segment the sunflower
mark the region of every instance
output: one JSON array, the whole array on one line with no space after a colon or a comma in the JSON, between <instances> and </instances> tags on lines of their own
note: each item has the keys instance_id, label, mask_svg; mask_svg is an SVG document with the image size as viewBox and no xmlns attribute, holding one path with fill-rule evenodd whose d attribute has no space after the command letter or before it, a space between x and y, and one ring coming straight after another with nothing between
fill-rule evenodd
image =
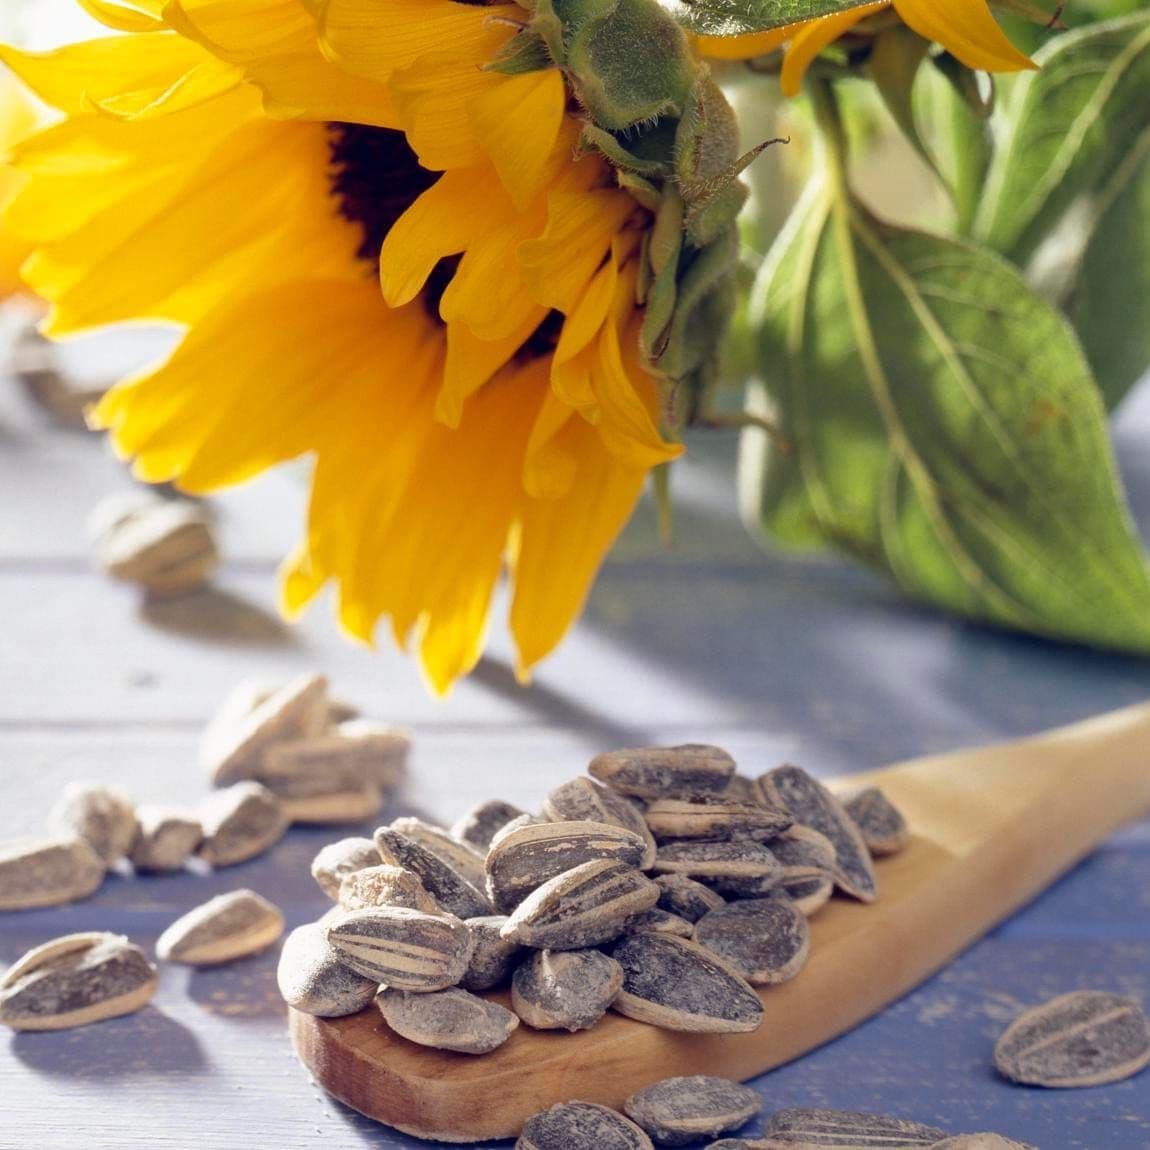
<instances>
[{"instance_id":1,"label":"sunflower","mask_svg":"<svg viewBox=\"0 0 1150 1150\"><path fill-rule=\"evenodd\" d=\"M797 96L808 67L823 49L867 19L892 9L899 19L925 40L937 42L968 68L993 72L1013 72L1035 67L1030 59L1010 42L995 19L986 0L878 0L872 3L863 3L839 13L762 32L728 37L704 36L698 38L699 51L710 58L730 60L752 59L785 48L780 80L785 95Z\"/></svg>"},{"instance_id":2,"label":"sunflower","mask_svg":"<svg viewBox=\"0 0 1150 1150\"><path fill-rule=\"evenodd\" d=\"M18 143L33 132L41 119L40 114L21 85L8 73L0 70L0 159ZM0 228L0 300L19 294L25 289L19 273L21 265L30 251L30 245L6 228ZM12 198L19 187L20 178L17 172L0 162L0 206Z\"/></svg>"},{"instance_id":3,"label":"sunflower","mask_svg":"<svg viewBox=\"0 0 1150 1150\"><path fill-rule=\"evenodd\" d=\"M731 114L680 30L651 0L625 0L629 29L646 35L648 70L604 57L593 17L573 33L550 9L434 0L82 0L116 34L42 55L3 50L4 60L65 119L15 150L26 183L8 209L9 223L36 246L23 274L52 307L45 328L53 336L139 319L175 322L185 334L167 362L114 388L94 413L141 479L209 493L301 455L313 460L306 539L281 570L281 603L293 615L333 580L341 626L368 643L385 617L399 645L416 648L431 684L441 692L480 658L494 589L504 570L512 581L510 625L522 674L555 647L579 611L603 557L634 508L649 471L681 454L667 419L673 396L703 386L726 314L735 250L733 217L742 199Z\"/></svg>"}]
</instances>

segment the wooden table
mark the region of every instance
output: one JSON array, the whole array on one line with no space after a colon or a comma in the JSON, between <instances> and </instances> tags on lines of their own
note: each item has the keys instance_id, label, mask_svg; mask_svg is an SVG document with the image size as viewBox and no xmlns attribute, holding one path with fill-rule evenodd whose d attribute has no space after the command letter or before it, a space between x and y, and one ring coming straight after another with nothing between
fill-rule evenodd
<instances>
[{"instance_id":1,"label":"wooden table","mask_svg":"<svg viewBox=\"0 0 1150 1150\"><path fill-rule=\"evenodd\" d=\"M142 800L193 802L205 789L193 758L198 731L221 696L243 674L280 679L304 669L324 669L340 692L375 715L410 725L417 739L411 782L386 816L416 812L447 821L472 802L495 794L529 808L599 749L641 742L703 740L726 745L752 773L789 758L826 775L1036 731L1150 696L1150 664L971 627L904 602L876 577L825 559L787 560L763 555L744 537L734 511L729 437L704 438L678 472L678 543L670 553L658 548L651 508L644 506L603 574L584 619L528 691L515 686L502 627L496 625L490 656L445 704L430 699L409 663L385 645L375 654L343 643L323 605L293 632L272 612L274 564L295 538L303 490L297 478L284 472L218 500L227 562L213 592L161 608L142 608L135 594L90 572L82 520L97 498L128 483L97 438L53 428L0 380L0 836L34 833L62 784L77 776L112 780ZM990 1068L993 1039L1024 1004L1079 987L1101 987L1150 999L1150 824L1123 833L1042 898L917 992L845 1038L758 1081L768 1107L819 1105L900 1113L956 1131L994 1129L1048 1149L1145 1150L1150 1144L1150 1076L1090 1091L1048 1092L1008 1086ZM0 1150L74 1150L408 1147L418 1143L368 1122L321 1095L293 1058L274 982L274 954L199 973L167 966L155 1005L134 1017L68 1033L0 1037ZM122 931L148 947L176 914L213 895L245 884L275 900L294 926L318 915L328 905L306 874L310 856L336 833L297 829L268 857L219 873L143 879L113 876L94 898L69 908L0 915L0 964L59 933L97 929ZM1149 403L1123 412L1117 437L1136 512L1150 527ZM79 348L76 361L100 371L100 353Z\"/></svg>"}]
</instances>

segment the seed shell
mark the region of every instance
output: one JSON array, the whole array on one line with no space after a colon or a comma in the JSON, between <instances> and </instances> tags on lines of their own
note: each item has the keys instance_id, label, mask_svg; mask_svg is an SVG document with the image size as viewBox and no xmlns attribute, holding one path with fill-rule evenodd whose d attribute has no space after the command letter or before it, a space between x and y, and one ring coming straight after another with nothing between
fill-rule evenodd
<instances>
[{"instance_id":1,"label":"seed shell","mask_svg":"<svg viewBox=\"0 0 1150 1150\"><path fill-rule=\"evenodd\" d=\"M437 857L479 890L483 890L486 878L484 866L484 857L468 845L453 837L448 830L412 817L394 819L390 827L417 843Z\"/></svg>"},{"instance_id":2,"label":"seed shell","mask_svg":"<svg viewBox=\"0 0 1150 1150\"><path fill-rule=\"evenodd\" d=\"M817 1150L823 1146L837 1150L900 1150L907 1147L932 1147L947 1136L944 1131L915 1122L877 1114L819 1109L794 1108L776 1111L765 1124L762 1136L763 1150Z\"/></svg>"},{"instance_id":3,"label":"seed shell","mask_svg":"<svg viewBox=\"0 0 1150 1150\"><path fill-rule=\"evenodd\" d=\"M409 870L418 877L430 895L445 911L462 919L490 915L492 908L486 895L443 859L406 835L389 827L381 827L375 833L375 843L384 862Z\"/></svg>"},{"instance_id":4,"label":"seed shell","mask_svg":"<svg viewBox=\"0 0 1150 1150\"><path fill-rule=\"evenodd\" d=\"M311 923L300 927L290 933L284 942L277 969L277 981L280 992L286 1003L294 1009L319 1017L341 1017L356 1013L370 1006L379 989L379 982L355 972L342 962L338 954L327 940L325 927L318 923Z\"/></svg>"},{"instance_id":5,"label":"seed shell","mask_svg":"<svg viewBox=\"0 0 1150 1150\"><path fill-rule=\"evenodd\" d=\"M502 937L501 932L507 921L506 916L483 916L465 920L474 941L474 949L466 972L459 985L466 990L478 992L494 989L508 980L523 951L521 946Z\"/></svg>"},{"instance_id":6,"label":"seed shell","mask_svg":"<svg viewBox=\"0 0 1150 1150\"><path fill-rule=\"evenodd\" d=\"M217 965L260 953L278 941L284 930L284 917L275 905L251 890L242 889L218 896L181 916L162 933L156 944L156 954L161 960L193 966Z\"/></svg>"},{"instance_id":7,"label":"seed shell","mask_svg":"<svg viewBox=\"0 0 1150 1150\"><path fill-rule=\"evenodd\" d=\"M474 1055L486 1054L504 1044L519 1025L518 1017L505 1007L458 988L451 988L432 993L418 994L387 987L375 998L380 1012L391 1028L403 1037L420 1045Z\"/></svg>"},{"instance_id":8,"label":"seed shell","mask_svg":"<svg viewBox=\"0 0 1150 1150\"><path fill-rule=\"evenodd\" d=\"M217 792L204 801L199 812L204 831L204 837L198 849L198 855L215 868L237 864L266 852L280 840L288 828L289 820L277 798L266 788L256 782L242 782Z\"/></svg>"},{"instance_id":9,"label":"seed shell","mask_svg":"<svg viewBox=\"0 0 1150 1150\"><path fill-rule=\"evenodd\" d=\"M334 901L339 899L342 880L347 876L366 868L380 866L381 858L373 840L362 837L348 837L329 844L320 850L311 864L311 874L325 894Z\"/></svg>"},{"instance_id":10,"label":"seed shell","mask_svg":"<svg viewBox=\"0 0 1150 1150\"><path fill-rule=\"evenodd\" d=\"M62 838L84 839L109 867L125 856L130 850L136 834L137 822L133 805L126 795L117 789L94 783L72 782L67 785L61 797L48 816L49 827Z\"/></svg>"},{"instance_id":11,"label":"seed shell","mask_svg":"<svg viewBox=\"0 0 1150 1150\"><path fill-rule=\"evenodd\" d=\"M179 871L196 851L203 838L203 828L199 818L190 813L171 808L146 804L137 809L137 832L128 857L137 872L162 873Z\"/></svg>"},{"instance_id":12,"label":"seed shell","mask_svg":"<svg viewBox=\"0 0 1150 1150\"><path fill-rule=\"evenodd\" d=\"M834 846L836 857L835 883L846 893L864 902L873 902L877 896L877 881L871 856L861 833L838 799L820 782L798 767L786 765L761 775L759 785L765 801L789 810L798 822L823 834Z\"/></svg>"},{"instance_id":13,"label":"seed shell","mask_svg":"<svg viewBox=\"0 0 1150 1150\"><path fill-rule=\"evenodd\" d=\"M704 916L694 927L694 940L722 958L741 973L753 985L767 985L783 983L794 977L806 963L810 950L810 932L806 917L795 905L786 899L767 898L733 902Z\"/></svg>"},{"instance_id":14,"label":"seed shell","mask_svg":"<svg viewBox=\"0 0 1150 1150\"><path fill-rule=\"evenodd\" d=\"M638 803L589 778L578 777L553 790L544 801L543 812L547 819L554 822L577 821L590 821L621 827L638 835L645 841L645 852L640 864L642 869L649 869L654 859L657 846Z\"/></svg>"},{"instance_id":15,"label":"seed shell","mask_svg":"<svg viewBox=\"0 0 1150 1150\"><path fill-rule=\"evenodd\" d=\"M651 1141L641 1129L620 1113L596 1104L573 1101L556 1105L531 1117L524 1126L514 1150L654 1150Z\"/></svg>"},{"instance_id":16,"label":"seed shell","mask_svg":"<svg viewBox=\"0 0 1150 1150\"><path fill-rule=\"evenodd\" d=\"M724 798L739 802L750 803L758 803L762 801L756 782L753 778L736 773L730 779L725 789L722 793Z\"/></svg>"},{"instance_id":17,"label":"seed shell","mask_svg":"<svg viewBox=\"0 0 1150 1150\"><path fill-rule=\"evenodd\" d=\"M76 838L64 839L22 839L0 845L0 911L6 911L60 905L90 896L102 883L106 870L103 860L84 840Z\"/></svg>"},{"instance_id":18,"label":"seed shell","mask_svg":"<svg viewBox=\"0 0 1150 1150\"><path fill-rule=\"evenodd\" d=\"M654 880L660 891L658 907L691 923L695 922L708 912L724 905L726 901L720 894L679 872L656 876Z\"/></svg>"},{"instance_id":19,"label":"seed shell","mask_svg":"<svg viewBox=\"0 0 1150 1150\"><path fill-rule=\"evenodd\" d=\"M787 812L758 803L744 803L724 798L704 800L659 799L650 804L645 813L646 822L656 840L735 839L769 840L793 824L794 818Z\"/></svg>"},{"instance_id":20,"label":"seed shell","mask_svg":"<svg viewBox=\"0 0 1150 1150\"><path fill-rule=\"evenodd\" d=\"M909 828L904 817L879 788L871 786L845 793L840 796L847 813L857 825L872 856L883 856L896 853L904 848L909 840Z\"/></svg>"},{"instance_id":21,"label":"seed shell","mask_svg":"<svg viewBox=\"0 0 1150 1150\"><path fill-rule=\"evenodd\" d=\"M657 933L667 933L686 938L692 938L694 934L694 925L685 919L656 907L632 917L626 924L626 933L633 933L647 931Z\"/></svg>"},{"instance_id":22,"label":"seed shell","mask_svg":"<svg viewBox=\"0 0 1150 1150\"><path fill-rule=\"evenodd\" d=\"M628 1017L672 1030L708 1033L748 1032L758 1029L763 1017L763 1006L751 986L728 964L695 942L664 934L642 933L623 937L609 952L624 968L625 983L612 1008Z\"/></svg>"},{"instance_id":23,"label":"seed shell","mask_svg":"<svg viewBox=\"0 0 1150 1150\"><path fill-rule=\"evenodd\" d=\"M485 855L495 834L508 823L526 813L514 805L500 800L491 800L477 805L463 815L451 828L451 835Z\"/></svg>"},{"instance_id":24,"label":"seed shell","mask_svg":"<svg viewBox=\"0 0 1150 1150\"><path fill-rule=\"evenodd\" d=\"M748 840L744 841L677 841L660 845L654 866L655 872L663 874L678 873L692 878L727 883L733 880L742 889L760 893L776 886L782 875L782 868L771 850L760 843Z\"/></svg>"},{"instance_id":25,"label":"seed shell","mask_svg":"<svg viewBox=\"0 0 1150 1150\"><path fill-rule=\"evenodd\" d=\"M255 779L275 794L292 823L341 824L361 822L378 814L383 799L375 781L368 778L364 764L353 755L343 754L343 740L327 735L270 746L264 753L261 765L254 773Z\"/></svg>"},{"instance_id":26,"label":"seed shell","mask_svg":"<svg viewBox=\"0 0 1150 1150\"><path fill-rule=\"evenodd\" d=\"M333 705L329 700L329 722L336 722L330 737L337 738L341 744L340 754L353 757L363 768L367 778L385 795L398 786L406 774L411 745L411 734L404 729L353 716L347 716L337 721L332 718Z\"/></svg>"},{"instance_id":27,"label":"seed shell","mask_svg":"<svg viewBox=\"0 0 1150 1150\"><path fill-rule=\"evenodd\" d=\"M740 1128L758 1113L762 1106L762 1100L755 1090L724 1078L699 1075L666 1079L632 1094L624 1104L625 1113L648 1133L654 1141L666 1146L683 1146L704 1137L711 1137Z\"/></svg>"},{"instance_id":28,"label":"seed shell","mask_svg":"<svg viewBox=\"0 0 1150 1150\"><path fill-rule=\"evenodd\" d=\"M0 1023L17 1030L61 1030L85 1025L137 1011L151 1000L158 984L158 974L141 949L122 936L103 931L61 937L30 951L14 964L0 980Z\"/></svg>"},{"instance_id":29,"label":"seed shell","mask_svg":"<svg viewBox=\"0 0 1150 1150\"><path fill-rule=\"evenodd\" d=\"M623 986L623 970L618 962L597 950L552 951L544 949L536 951L515 970L512 981L512 1006L519 1018L534 1029L563 1029L573 1032L592 1027L607 1011Z\"/></svg>"},{"instance_id":30,"label":"seed shell","mask_svg":"<svg viewBox=\"0 0 1150 1150\"><path fill-rule=\"evenodd\" d=\"M599 754L589 764L588 771L593 777L622 793L644 799L675 798L688 799L706 795L719 795L725 790L735 772L735 761L721 748L699 744L685 744L671 747L630 748Z\"/></svg>"},{"instance_id":31,"label":"seed shell","mask_svg":"<svg viewBox=\"0 0 1150 1150\"><path fill-rule=\"evenodd\" d=\"M993 1133L978 1133L967 1135L961 1135L936 1143L930 1150L1038 1150L1029 1144L1020 1143Z\"/></svg>"},{"instance_id":32,"label":"seed shell","mask_svg":"<svg viewBox=\"0 0 1150 1150\"><path fill-rule=\"evenodd\" d=\"M382 864L355 871L345 876L340 887L338 903L344 910L356 910L379 906L399 906L434 914L442 913L443 909L429 893L415 874L402 868L386 864Z\"/></svg>"},{"instance_id":33,"label":"seed shell","mask_svg":"<svg viewBox=\"0 0 1150 1150\"><path fill-rule=\"evenodd\" d=\"M783 866L783 873L777 890L792 901L797 908L809 917L829 901L834 885L835 854L833 844L824 836L806 827L797 825L771 841L771 849Z\"/></svg>"},{"instance_id":34,"label":"seed shell","mask_svg":"<svg viewBox=\"0 0 1150 1150\"><path fill-rule=\"evenodd\" d=\"M1060 996L1024 1012L1000 1037L994 1049L994 1063L1002 1075L1020 1083L1057 1088L1085 1087L1114 1082L1133 1076L1150 1064L1150 1025L1138 1002L1105 992L1080 991Z\"/></svg>"}]
</instances>

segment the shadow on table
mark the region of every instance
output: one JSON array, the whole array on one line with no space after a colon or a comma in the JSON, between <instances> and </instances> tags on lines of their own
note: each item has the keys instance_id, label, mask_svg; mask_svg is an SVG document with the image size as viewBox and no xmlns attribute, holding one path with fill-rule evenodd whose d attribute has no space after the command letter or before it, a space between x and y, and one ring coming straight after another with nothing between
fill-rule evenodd
<instances>
[{"instance_id":1,"label":"shadow on table","mask_svg":"<svg viewBox=\"0 0 1150 1150\"><path fill-rule=\"evenodd\" d=\"M298 640L294 632L280 617L258 605L222 588L209 586L195 592L174 598L144 598L138 612L145 623L162 630L202 643L287 648L297 645Z\"/></svg>"},{"instance_id":2,"label":"shadow on table","mask_svg":"<svg viewBox=\"0 0 1150 1150\"><path fill-rule=\"evenodd\" d=\"M280 1019L286 1016L286 1007L278 991L276 980L279 947L275 946L262 954L216 967L197 968L191 971L186 988L186 996L208 1013L223 1021L233 1019L246 1023L256 1019Z\"/></svg>"}]
</instances>

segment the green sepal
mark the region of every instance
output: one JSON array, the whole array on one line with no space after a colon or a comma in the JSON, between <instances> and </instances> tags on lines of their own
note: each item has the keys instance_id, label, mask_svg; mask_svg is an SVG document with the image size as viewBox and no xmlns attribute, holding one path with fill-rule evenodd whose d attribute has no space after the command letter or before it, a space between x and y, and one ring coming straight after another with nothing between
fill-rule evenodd
<instances>
[{"instance_id":1,"label":"green sepal","mask_svg":"<svg viewBox=\"0 0 1150 1150\"><path fill-rule=\"evenodd\" d=\"M625 190L644 208L653 213L658 211L663 201L663 193L655 184L641 176L619 169L616 173L616 180L619 186Z\"/></svg>"},{"instance_id":2,"label":"green sepal","mask_svg":"<svg viewBox=\"0 0 1150 1150\"><path fill-rule=\"evenodd\" d=\"M698 35L731 36L766 31L859 8L872 0L662 0L664 8L684 27Z\"/></svg>"},{"instance_id":3,"label":"green sepal","mask_svg":"<svg viewBox=\"0 0 1150 1150\"><path fill-rule=\"evenodd\" d=\"M654 158L648 159L629 150L614 134L593 124L585 124L582 133L582 143L600 152L616 168L639 176L661 179L665 178L671 174L671 164L664 158Z\"/></svg>"},{"instance_id":4,"label":"green sepal","mask_svg":"<svg viewBox=\"0 0 1150 1150\"><path fill-rule=\"evenodd\" d=\"M640 341L645 355L653 362L658 360L664 349L676 306L680 257L683 246L683 205L677 191L669 189L648 233L649 241L646 247L646 260L650 269L650 280L646 298L646 308L640 333Z\"/></svg>"},{"instance_id":5,"label":"green sepal","mask_svg":"<svg viewBox=\"0 0 1150 1150\"><path fill-rule=\"evenodd\" d=\"M511 38L500 50L492 61L484 65L482 70L508 75L518 75L546 70L556 66L549 47L543 36L526 28Z\"/></svg>"}]
</instances>

